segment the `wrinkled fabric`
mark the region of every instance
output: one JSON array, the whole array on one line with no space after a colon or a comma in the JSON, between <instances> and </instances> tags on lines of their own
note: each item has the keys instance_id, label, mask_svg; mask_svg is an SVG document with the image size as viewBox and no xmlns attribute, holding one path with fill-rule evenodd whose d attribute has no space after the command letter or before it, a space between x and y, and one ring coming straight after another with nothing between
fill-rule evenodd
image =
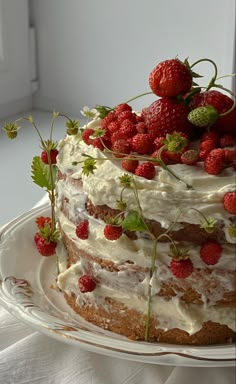
<instances>
[{"instance_id":1,"label":"wrinkled fabric","mask_svg":"<svg viewBox=\"0 0 236 384\"><path fill-rule=\"evenodd\" d=\"M236 376L235 367L207 368L185 367L179 367L163 365L158 365L136 362L93 353L72 345L61 342L35 331L28 325L18 320L9 313L0 305L0 384L7 384L118 384L234 384L236 380ZM37 205L38 206L48 200L44 197Z\"/></svg>"}]
</instances>

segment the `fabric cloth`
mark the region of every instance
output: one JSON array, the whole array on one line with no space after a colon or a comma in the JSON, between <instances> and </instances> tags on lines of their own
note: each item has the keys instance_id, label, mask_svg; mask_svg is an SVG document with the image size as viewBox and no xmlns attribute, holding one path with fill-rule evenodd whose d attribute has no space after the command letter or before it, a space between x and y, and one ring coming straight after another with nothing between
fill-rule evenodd
<instances>
[{"instance_id":1,"label":"fabric cloth","mask_svg":"<svg viewBox=\"0 0 236 384\"><path fill-rule=\"evenodd\" d=\"M122 384L209 384L234 384L236 377L235 367L196 368L194 367L180 367L148 364L121 359L89 352L78 347L69 345L51 338L31 329L28 325L18 320L0 306L0 383L5 384ZM44 203L47 198L43 198L37 205Z\"/></svg>"}]
</instances>

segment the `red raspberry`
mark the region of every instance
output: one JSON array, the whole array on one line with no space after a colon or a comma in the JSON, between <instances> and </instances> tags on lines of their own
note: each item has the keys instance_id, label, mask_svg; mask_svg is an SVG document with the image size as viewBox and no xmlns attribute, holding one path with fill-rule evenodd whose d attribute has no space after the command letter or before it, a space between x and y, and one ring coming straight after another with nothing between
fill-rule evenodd
<instances>
[{"instance_id":1,"label":"red raspberry","mask_svg":"<svg viewBox=\"0 0 236 384\"><path fill-rule=\"evenodd\" d=\"M114 120L115 121L112 121L109 123L107 128L109 132L113 133L118 131L120 127L120 125L118 121Z\"/></svg>"},{"instance_id":2,"label":"red raspberry","mask_svg":"<svg viewBox=\"0 0 236 384\"><path fill-rule=\"evenodd\" d=\"M120 157L125 157L123 156L130 153L130 146L128 142L124 139L117 139L112 145L112 150L114 153L115 151L114 156L119 158Z\"/></svg>"},{"instance_id":3,"label":"red raspberry","mask_svg":"<svg viewBox=\"0 0 236 384\"><path fill-rule=\"evenodd\" d=\"M154 164L151 162L145 162L143 163L138 165L135 171L135 175L146 178L147 179L153 179L155 176L156 172Z\"/></svg>"},{"instance_id":4,"label":"red raspberry","mask_svg":"<svg viewBox=\"0 0 236 384\"><path fill-rule=\"evenodd\" d=\"M199 156L197 151L193 149L189 149L181 154L181 158L180 158L182 163L188 165L195 165L199 160Z\"/></svg>"},{"instance_id":5,"label":"red raspberry","mask_svg":"<svg viewBox=\"0 0 236 384\"><path fill-rule=\"evenodd\" d=\"M91 276L87 275L83 275L79 278L78 282L79 288L82 294L83 293L90 292L94 291L96 287L96 283Z\"/></svg>"},{"instance_id":6,"label":"red raspberry","mask_svg":"<svg viewBox=\"0 0 236 384\"><path fill-rule=\"evenodd\" d=\"M225 157L224 150L220 148L216 148L218 149L213 149L209 154L204 162L204 167L205 171L209 174L216 175L220 173L223 170L224 166L224 159Z\"/></svg>"},{"instance_id":7,"label":"red raspberry","mask_svg":"<svg viewBox=\"0 0 236 384\"><path fill-rule=\"evenodd\" d=\"M177 278L186 278L190 276L192 274L193 270L193 265L192 261L188 258L186 259L179 259L181 260L172 259L170 265L172 272Z\"/></svg>"},{"instance_id":8,"label":"red raspberry","mask_svg":"<svg viewBox=\"0 0 236 384\"><path fill-rule=\"evenodd\" d=\"M220 244L216 242L212 241L207 241L201 246L200 253L201 259L203 260L205 264L210 265L214 265L217 263L221 256L222 252L222 248Z\"/></svg>"},{"instance_id":9,"label":"red raspberry","mask_svg":"<svg viewBox=\"0 0 236 384\"><path fill-rule=\"evenodd\" d=\"M35 222L39 229L43 229L47 223L50 225L51 225L51 219L50 217L46 217L40 216L41 217L37 217L35 221Z\"/></svg>"},{"instance_id":10,"label":"red raspberry","mask_svg":"<svg viewBox=\"0 0 236 384\"><path fill-rule=\"evenodd\" d=\"M140 133L147 133L147 129L145 123L143 122L138 122L135 127L137 132Z\"/></svg>"},{"instance_id":11,"label":"red raspberry","mask_svg":"<svg viewBox=\"0 0 236 384\"><path fill-rule=\"evenodd\" d=\"M149 134L145 134L137 133L132 139L132 149L133 151L143 155L145 154L149 154L151 153L153 148L153 144L151 138Z\"/></svg>"},{"instance_id":12,"label":"red raspberry","mask_svg":"<svg viewBox=\"0 0 236 384\"><path fill-rule=\"evenodd\" d=\"M82 133L82 138L84 142L88 145L92 144L92 140L94 140L89 137L91 136L94 134L94 130L91 128L86 128Z\"/></svg>"},{"instance_id":13,"label":"red raspberry","mask_svg":"<svg viewBox=\"0 0 236 384\"><path fill-rule=\"evenodd\" d=\"M117 116L123 112L126 111L132 111L132 107L126 103L122 103L122 104L117 105L115 109L115 115Z\"/></svg>"},{"instance_id":14,"label":"red raspberry","mask_svg":"<svg viewBox=\"0 0 236 384\"><path fill-rule=\"evenodd\" d=\"M135 159L131 159L131 157L129 158L125 158L123 159L121 164L123 169L129 172L134 173L136 169L139 164L139 161L138 160L134 158Z\"/></svg>"},{"instance_id":15,"label":"red raspberry","mask_svg":"<svg viewBox=\"0 0 236 384\"><path fill-rule=\"evenodd\" d=\"M56 159L58 154L58 150L56 149L52 149L50 152L50 156L51 164L56 164ZM47 152L43 150L41 154L41 159L45 164L49 164L49 161Z\"/></svg>"},{"instance_id":16,"label":"red raspberry","mask_svg":"<svg viewBox=\"0 0 236 384\"><path fill-rule=\"evenodd\" d=\"M44 238L42 237L40 233L36 233L34 237L34 241L39 253L43 256L51 256L55 254L55 249L57 245L57 242L53 241L48 241Z\"/></svg>"},{"instance_id":17,"label":"red raspberry","mask_svg":"<svg viewBox=\"0 0 236 384\"><path fill-rule=\"evenodd\" d=\"M220 141L220 145L222 148L229 147L234 145L234 140L233 136L228 134L223 134L225 135L221 136Z\"/></svg>"},{"instance_id":18,"label":"red raspberry","mask_svg":"<svg viewBox=\"0 0 236 384\"><path fill-rule=\"evenodd\" d=\"M85 220L81 222L76 226L76 231L75 231L78 238L82 239L83 240L88 239L89 232L88 234L89 223L88 220Z\"/></svg>"},{"instance_id":19,"label":"red raspberry","mask_svg":"<svg viewBox=\"0 0 236 384\"><path fill-rule=\"evenodd\" d=\"M228 192L224 195L223 199L223 203L225 210L231 214L236 215L236 191L231 191L233 192Z\"/></svg>"},{"instance_id":20,"label":"red raspberry","mask_svg":"<svg viewBox=\"0 0 236 384\"><path fill-rule=\"evenodd\" d=\"M116 240L120 238L122 234L122 228L121 226L117 226L109 224L106 224L104 228L104 236L109 240Z\"/></svg>"}]
</instances>

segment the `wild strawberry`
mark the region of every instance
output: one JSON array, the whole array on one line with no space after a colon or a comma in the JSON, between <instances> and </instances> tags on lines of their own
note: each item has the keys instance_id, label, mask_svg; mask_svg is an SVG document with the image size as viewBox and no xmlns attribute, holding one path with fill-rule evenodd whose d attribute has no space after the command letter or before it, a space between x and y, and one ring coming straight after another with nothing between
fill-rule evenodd
<instances>
[{"instance_id":1,"label":"wild strawberry","mask_svg":"<svg viewBox=\"0 0 236 384\"><path fill-rule=\"evenodd\" d=\"M154 94L161 97L175 97L181 94L187 93L190 89L192 85L192 75L190 70L188 66L184 63L177 59L172 59L170 60L166 60L160 63L154 68L150 74L149 79L149 85Z\"/></svg>"},{"instance_id":2,"label":"wild strawberry","mask_svg":"<svg viewBox=\"0 0 236 384\"><path fill-rule=\"evenodd\" d=\"M118 139L113 143L111 148L114 153L114 156L118 158L120 157L124 157L125 155L130 153L130 144L126 141L128 140L122 139Z\"/></svg>"},{"instance_id":3,"label":"wild strawberry","mask_svg":"<svg viewBox=\"0 0 236 384\"><path fill-rule=\"evenodd\" d=\"M219 133L214 130L210 130L212 131L206 131L202 134L201 141L210 140L214 141L215 145L215 147L217 147L219 143L219 137L220 139Z\"/></svg>"},{"instance_id":4,"label":"wild strawberry","mask_svg":"<svg viewBox=\"0 0 236 384\"><path fill-rule=\"evenodd\" d=\"M107 128L109 132L113 133L118 131L120 126L119 122L116 120L111 121L108 125Z\"/></svg>"},{"instance_id":5,"label":"wild strawberry","mask_svg":"<svg viewBox=\"0 0 236 384\"><path fill-rule=\"evenodd\" d=\"M168 155L168 153L164 148L161 152L161 156L160 154L161 159L166 165L170 164L170 159ZM154 151L151 155L151 157L157 159L159 155L159 150L161 149L158 149ZM153 164L158 165L158 162L154 161L156 162L153 162Z\"/></svg>"},{"instance_id":6,"label":"wild strawberry","mask_svg":"<svg viewBox=\"0 0 236 384\"><path fill-rule=\"evenodd\" d=\"M188 120L194 125L198 127L206 127L210 126L216 121L218 117L218 113L216 109L212 106L208 105L208 106L196 108L189 112L188 116Z\"/></svg>"},{"instance_id":7,"label":"wild strawberry","mask_svg":"<svg viewBox=\"0 0 236 384\"><path fill-rule=\"evenodd\" d=\"M189 149L181 154L181 158L180 158L182 163L188 165L195 165L199 160L199 156L198 151L197 151L193 149Z\"/></svg>"},{"instance_id":8,"label":"wild strawberry","mask_svg":"<svg viewBox=\"0 0 236 384\"><path fill-rule=\"evenodd\" d=\"M122 104L117 105L115 109L115 115L118 116L121 112L125 111L129 110L127 111L132 111L132 107L126 103L122 103Z\"/></svg>"},{"instance_id":9,"label":"wild strawberry","mask_svg":"<svg viewBox=\"0 0 236 384\"><path fill-rule=\"evenodd\" d=\"M193 98L190 104L191 109L194 109L200 107L212 106L217 110L218 114L224 113L225 112L231 108L233 104L233 100L231 98L224 94L216 90L208 90L210 91L206 91L196 94Z\"/></svg>"},{"instance_id":10,"label":"wild strawberry","mask_svg":"<svg viewBox=\"0 0 236 384\"><path fill-rule=\"evenodd\" d=\"M176 276L178 278L186 278L190 276L192 274L193 270L193 264L191 260L192 259L186 258L188 259L176 259L172 258L170 265L171 270L175 277Z\"/></svg>"},{"instance_id":11,"label":"wild strawberry","mask_svg":"<svg viewBox=\"0 0 236 384\"><path fill-rule=\"evenodd\" d=\"M232 135L226 134L225 134L220 137L220 146L223 148L233 146L235 141Z\"/></svg>"},{"instance_id":12,"label":"wild strawberry","mask_svg":"<svg viewBox=\"0 0 236 384\"><path fill-rule=\"evenodd\" d=\"M81 221L76 227L76 231L75 231L78 238L82 239L83 240L88 239L89 233L88 228L89 230L89 224L88 220L83 220L85 221Z\"/></svg>"},{"instance_id":13,"label":"wild strawberry","mask_svg":"<svg viewBox=\"0 0 236 384\"><path fill-rule=\"evenodd\" d=\"M128 110L121 112L118 116L117 114L117 119L120 124L125 120L128 119L133 122L137 121L136 120L132 112L133 111Z\"/></svg>"},{"instance_id":14,"label":"wild strawberry","mask_svg":"<svg viewBox=\"0 0 236 384\"><path fill-rule=\"evenodd\" d=\"M143 155L145 154L149 154L152 152L153 146L152 141L150 137L150 135L146 134L137 133L132 139L132 149L133 151Z\"/></svg>"},{"instance_id":15,"label":"wild strawberry","mask_svg":"<svg viewBox=\"0 0 236 384\"><path fill-rule=\"evenodd\" d=\"M223 116L220 116L217 120L213 127L216 130L220 133L224 133L229 134L235 137L236 137L236 108L234 108L231 112Z\"/></svg>"},{"instance_id":16,"label":"wild strawberry","mask_svg":"<svg viewBox=\"0 0 236 384\"><path fill-rule=\"evenodd\" d=\"M99 137L95 139L93 139L91 144L96 148L100 149L102 152L106 147L110 149L111 145L110 140L109 138L104 136L105 137Z\"/></svg>"},{"instance_id":17,"label":"wild strawberry","mask_svg":"<svg viewBox=\"0 0 236 384\"><path fill-rule=\"evenodd\" d=\"M225 154L225 163L228 164L233 164L234 161L236 161L236 149L226 149L224 150Z\"/></svg>"},{"instance_id":18,"label":"wild strawberry","mask_svg":"<svg viewBox=\"0 0 236 384\"><path fill-rule=\"evenodd\" d=\"M56 158L58 154L58 150L56 149L51 149L50 154L50 160L51 164L56 164ZM41 159L45 164L49 164L49 161L47 152L44 149L41 154Z\"/></svg>"},{"instance_id":19,"label":"wild strawberry","mask_svg":"<svg viewBox=\"0 0 236 384\"><path fill-rule=\"evenodd\" d=\"M214 140L212 139L206 139L200 142L200 150L205 151L206 151L210 152L211 150L216 148L216 144Z\"/></svg>"},{"instance_id":20,"label":"wild strawberry","mask_svg":"<svg viewBox=\"0 0 236 384\"><path fill-rule=\"evenodd\" d=\"M199 160L204 161L205 161L210 152L209 150L200 150L198 154L199 156Z\"/></svg>"},{"instance_id":21,"label":"wild strawberry","mask_svg":"<svg viewBox=\"0 0 236 384\"><path fill-rule=\"evenodd\" d=\"M139 164L139 161L138 160L134 158L133 160L132 157L128 157L130 158L124 158L121 163L123 169L127 171L128 172L134 173L135 171L135 170Z\"/></svg>"},{"instance_id":22,"label":"wild strawberry","mask_svg":"<svg viewBox=\"0 0 236 384\"><path fill-rule=\"evenodd\" d=\"M140 133L147 133L147 129L145 123L143 122L138 122L135 126L137 132Z\"/></svg>"},{"instance_id":23,"label":"wild strawberry","mask_svg":"<svg viewBox=\"0 0 236 384\"><path fill-rule=\"evenodd\" d=\"M127 139L133 136L137 133L134 123L128 119L124 119L126 120L123 120L120 126L119 132L120 136L120 138L125 139Z\"/></svg>"},{"instance_id":24,"label":"wild strawberry","mask_svg":"<svg viewBox=\"0 0 236 384\"><path fill-rule=\"evenodd\" d=\"M216 242L212 241L207 241L201 246L200 251L200 255L205 264L210 265L214 265L217 263L221 256L222 252L222 248L220 244Z\"/></svg>"},{"instance_id":25,"label":"wild strawberry","mask_svg":"<svg viewBox=\"0 0 236 384\"><path fill-rule=\"evenodd\" d=\"M213 149L208 155L205 161L204 162L204 167L205 171L209 174L216 175L220 173L223 170L224 166L224 156L225 158L224 150L220 148L216 148L218 149Z\"/></svg>"},{"instance_id":26,"label":"wild strawberry","mask_svg":"<svg viewBox=\"0 0 236 384\"><path fill-rule=\"evenodd\" d=\"M94 140L90 137L94 134L94 129L90 128L86 128L82 133L82 140L88 145L92 144L92 140Z\"/></svg>"},{"instance_id":27,"label":"wild strawberry","mask_svg":"<svg viewBox=\"0 0 236 384\"><path fill-rule=\"evenodd\" d=\"M175 131L181 131L187 133L189 133L191 126L187 118L189 112L188 108L174 100L166 98L162 98L155 101L148 107L142 110L142 116L148 131L153 140L159 136L164 136L168 133L171 133Z\"/></svg>"},{"instance_id":28,"label":"wild strawberry","mask_svg":"<svg viewBox=\"0 0 236 384\"><path fill-rule=\"evenodd\" d=\"M109 240L116 240L120 238L122 234L122 228L123 227L114 225L108 224L106 224L104 228L104 236Z\"/></svg>"},{"instance_id":29,"label":"wild strawberry","mask_svg":"<svg viewBox=\"0 0 236 384\"><path fill-rule=\"evenodd\" d=\"M83 293L90 292L94 291L96 287L96 283L92 277L88 275L83 275L79 278L78 282L79 288L82 294Z\"/></svg>"},{"instance_id":30,"label":"wild strawberry","mask_svg":"<svg viewBox=\"0 0 236 384\"><path fill-rule=\"evenodd\" d=\"M135 175L146 178L147 179L153 179L155 176L156 172L155 167L152 162L144 162L141 164L139 164L135 170Z\"/></svg>"},{"instance_id":31,"label":"wild strawberry","mask_svg":"<svg viewBox=\"0 0 236 384\"><path fill-rule=\"evenodd\" d=\"M224 195L223 199L223 203L225 210L231 214L236 215L236 191L231 191L233 192L228 192Z\"/></svg>"},{"instance_id":32,"label":"wild strawberry","mask_svg":"<svg viewBox=\"0 0 236 384\"><path fill-rule=\"evenodd\" d=\"M113 121L117 119L116 115L114 111L110 111L105 117L102 121L101 124L101 128L104 129L108 129L108 125Z\"/></svg>"},{"instance_id":33,"label":"wild strawberry","mask_svg":"<svg viewBox=\"0 0 236 384\"><path fill-rule=\"evenodd\" d=\"M44 228L46 224L51 225L51 218L49 217L39 216L41 217L37 217L35 221L35 222L39 229L43 229Z\"/></svg>"},{"instance_id":34,"label":"wild strawberry","mask_svg":"<svg viewBox=\"0 0 236 384\"><path fill-rule=\"evenodd\" d=\"M156 149L160 149L164 144L165 138L164 136L160 136L158 137L154 140L154 144Z\"/></svg>"},{"instance_id":35,"label":"wild strawberry","mask_svg":"<svg viewBox=\"0 0 236 384\"><path fill-rule=\"evenodd\" d=\"M42 236L39 232L37 232L34 237L34 241L39 253L43 256L51 256L55 254L55 250L57 245L57 242L48 240L43 237Z\"/></svg>"}]
</instances>

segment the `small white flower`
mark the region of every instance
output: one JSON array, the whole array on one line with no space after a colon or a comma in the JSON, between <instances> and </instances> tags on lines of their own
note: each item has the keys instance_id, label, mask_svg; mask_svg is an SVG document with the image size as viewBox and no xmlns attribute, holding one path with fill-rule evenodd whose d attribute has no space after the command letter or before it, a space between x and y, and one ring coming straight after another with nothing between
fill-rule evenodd
<instances>
[{"instance_id":1,"label":"small white flower","mask_svg":"<svg viewBox=\"0 0 236 384\"><path fill-rule=\"evenodd\" d=\"M82 111L80 111L82 115L88 118L95 119L99 117L99 112L94 108L90 109L88 106L84 106Z\"/></svg>"}]
</instances>

